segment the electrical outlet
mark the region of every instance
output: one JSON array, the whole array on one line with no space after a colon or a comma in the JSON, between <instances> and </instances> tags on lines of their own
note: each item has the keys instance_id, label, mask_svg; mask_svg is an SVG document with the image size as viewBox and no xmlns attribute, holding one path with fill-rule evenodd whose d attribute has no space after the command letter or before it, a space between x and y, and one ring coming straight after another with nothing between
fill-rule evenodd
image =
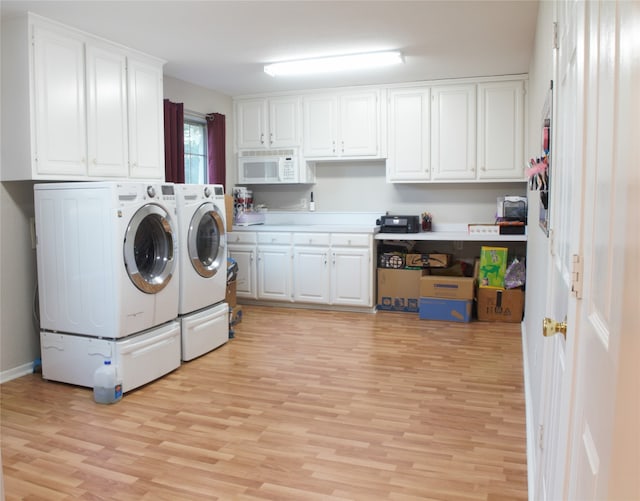
<instances>
[{"instance_id":1,"label":"electrical outlet","mask_svg":"<svg viewBox=\"0 0 640 501\"><path fill-rule=\"evenodd\" d=\"M302 198L301 197L300 202L301 209L306 210L308 206L308 202L306 198Z\"/></svg>"}]
</instances>

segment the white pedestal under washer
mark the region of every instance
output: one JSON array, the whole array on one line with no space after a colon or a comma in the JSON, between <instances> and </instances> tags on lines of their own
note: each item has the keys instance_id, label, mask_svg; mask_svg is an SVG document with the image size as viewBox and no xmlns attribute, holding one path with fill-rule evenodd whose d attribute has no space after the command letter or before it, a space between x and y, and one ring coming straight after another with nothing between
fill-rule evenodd
<instances>
[{"instance_id":1,"label":"white pedestal under washer","mask_svg":"<svg viewBox=\"0 0 640 501\"><path fill-rule=\"evenodd\" d=\"M224 190L223 185L205 185L175 184L180 248L179 256L180 272L180 289L178 310L181 322L182 350L182 359L188 361L216 348L228 340L228 306L224 302L226 290L227 268L227 249L226 244Z\"/></svg>"}]
</instances>

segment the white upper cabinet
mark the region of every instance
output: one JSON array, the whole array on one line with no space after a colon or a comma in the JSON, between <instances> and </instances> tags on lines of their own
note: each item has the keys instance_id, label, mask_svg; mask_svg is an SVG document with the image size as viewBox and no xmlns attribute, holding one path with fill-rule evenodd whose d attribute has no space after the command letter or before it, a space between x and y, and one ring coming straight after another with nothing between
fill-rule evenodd
<instances>
[{"instance_id":1,"label":"white upper cabinet","mask_svg":"<svg viewBox=\"0 0 640 501\"><path fill-rule=\"evenodd\" d=\"M368 90L366 91L342 92L335 94L325 94L311 95L303 97L303 147L304 157L308 159L363 158L377 158L380 154L379 135L380 131L379 90Z\"/></svg>"},{"instance_id":2,"label":"white upper cabinet","mask_svg":"<svg viewBox=\"0 0 640 501\"><path fill-rule=\"evenodd\" d=\"M457 84L431 87L431 157L432 179L442 181L472 180L476 179L476 84Z\"/></svg>"},{"instance_id":3,"label":"white upper cabinet","mask_svg":"<svg viewBox=\"0 0 640 501\"><path fill-rule=\"evenodd\" d=\"M164 121L162 68L155 64L135 58L129 57L128 62L128 109L129 133L130 177L138 179L164 178Z\"/></svg>"},{"instance_id":4,"label":"white upper cabinet","mask_svg":"<svg viewBox=\"0 0 640 501\"><path fill-rule=\"evenodd\" d=\"M283 148L299 146L300 142L300 97L279 97L277 98L261 98L241 100L236 101L236 141L238 149L256 149Z\"/></svg>"},{"instance_id":5,"label":"white upper cabinet","mask_svg":"<svg viewBox=\"0 0 640 501\"><path fill-rule=\"evenodd\" d=\"M124 54L87 44L86 48L87 116L88 168L89 176L105 176L128 177L128 147L127 92L127 62Z\"/></svg>"},{"instance_id":6,"label":"white upper cabinet","mask_svg":"<svg viewBox=\"0 0 640 501\"><path fill-rule=\"evenodd\" d=\"M392 182L424 182L430 180L430 88L416 88L414 89L398 89L390 91L388 100L389 104L388 114L389 118L388 137L387 181Z\"/></svg>"},{"instance_id":7,"label":"white upper cabinet","mask_svg":"<svg viewBox=\"0 0 640 501\"><path fill-rule=\"evenodd\" d=\"M32 140L34 169L40 175L58 174L72 176L81 176L85 174L87 157L86 146L85 97L85 81L84 44L82 38L63 35L57 30L34 24L33 31L33 99L35 120ZM13 121L3 118L3 129L8 127ZM11 144L3 141L3 148L11 148ZM2 71L3 75L10 69L5 66ZM3 88L3 96L8 91ZM26 108L23 113L30 112Z\"/></svg>"},{"instance_id":8,"label":"white upper cabinet","mask_svg":"<svg viewBox=\"0 0 640 501\"><path fill-rule=\"evenodd\" d=\"M485 83L478 84L478 150L477 154L478 174L478 180L524 180L524 99L525 93L524 82L520 80Z\"/></svg>"},{"instance_id":9,"label":"white upper cabinet","mask_svg":"<svg viewBox=\"0 0 640 501\"><path fill-rule=\"evenodd\" d=\"M524 168L525 80L483 79L481 81L418 87L404 87L389 90L387 181L395 183L424 182L476 182L524 181Z\"/></svg>"},{"instance_id":10,"label":"white upper cabinet","mask_svg":"<svg viewBox=\"0 0 640 501\"><path fill-rule=\"evenodd\" d=\"M2 19L2 121L2 180L64 180L141 178L146 179L164 179L164 165L162 61L32 14L23 17ZM144 66L148 79L142 78L139 72L140 65Z\"/></svg>"}]
</instances>

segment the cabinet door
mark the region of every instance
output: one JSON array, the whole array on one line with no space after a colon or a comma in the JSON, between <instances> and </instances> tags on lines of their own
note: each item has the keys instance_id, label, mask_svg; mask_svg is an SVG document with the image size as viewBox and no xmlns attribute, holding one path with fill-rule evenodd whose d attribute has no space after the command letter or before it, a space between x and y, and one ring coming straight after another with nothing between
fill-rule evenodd
<instances>
[{"instance_id":1,"label":"cabinet door","mask_svg":"<svg viewBox=\"0 0 640 501\"><path fill-rule=\"evenodd\" d=\"M268 146L267 127L267 113L268 111L266 99L254 99L250 100L236 102L236 116L237 124L236 128L237 134L237 147L241 149L245 148L249 149L264 148Z\"/></svg>"},{"instance_id":2,"label":"cabinet door","mask_svg":"<svg viewBox=\"0 0 640 501\"><path fill-rule=\"evenodd\" d=\"M124 54L103 49L95 46L87 45L86 50L87 94L87 129L88 151L88 174L91 176L127 178L128 174L128 141L127 118L126 69L126 58Z\"/></svg>"},{"instance_id":3,"label":"cabinet door","mask_svg":"<svg viewBox=\"0 0 640 501\"><path fill-rule=\"evenodd\" d=\"M266 245L258 247L258 298L261 299L288 301L292 300L291 294L292 256L290 246Z\"/></svg>"},{"instance_id":4,"label":"cabinet door","mask_svg":"<svg viewBox=\"0 0 640 501\"><path fill-rule=\"evenodd\" d=\"M237 283L236 288L236 293L238 297L257 299L256 274L256 262L257 248L253 245L233 245L229 244L228 249L229 256L237 262L238 270L236 279Z\"/></svg>"},{"instance_id":5,"label":"cabinet door","mask_svg":"<svg viewBox=\"0 0 640 501\"><path fill-rule=\"evenodd\" d=\"M429 114L430 102L430 93L428 88L391 91L389 101L390 105L389 114L389 156L387 160L387 181L392 182L413 182L428 181L430 177L430 118Z\"/></svg>"},{"instance_id":6,"label":"cabinet door","mask_svg":"<svg viewBox=\"0 0 640 501\"><path fill-rule=\"evenodd\" d=\"M78 176L86 176L87 167L86 146L86 122L84 44L80 39L60 34L34 24L33 46L35 119L34 156L38 174L48 174Z\"/></svg>"},{"instance_id":7,"label":"cabinet door","mask_svg":"<svg viewBox=\"0 0 640 501\"><path fill-rule=\"evenodd\" d=\"M332 304L356 306L372 306L370 282L371 283L370 267L371 257L370 249L331 248L331 300Z\"/></svg>"},{"instance_id":8,"label":"cabinet door","mask_svg":"<svg viewBox=\"0 0 640 501\"><path fill-rule=\"evenodd\" d=\"M476 178L476 107L475 84L434 87L431 90L432 105L431 110L431 157L432 179L437 180L472 180Z\"/></svg>"},{"instance_id":9,"label":"cabinet door","mask_svg":"<svg viewBox=\"0 0 640 501\"><path fill-rule=\"evenodd\" d=\"M332 95L324 95L320 96L308 96L303 99L303 134L304 156L308 158L321 157L334 157L338 155L337 144L337 97Z\"/></svg>"},{"instance_id":10,"label":"cabinet door","mask_svg":"<svg viewBox=\"0 0 640 501\"><path fill-rule=\"evenodd\" d=\"M164 126L162 66L128 58L128 98L130 177L142 179L164 179Z\"/></svg>"},{"instance_id":11,"label":"cabinet door","mask_svg":"<svg viewBox=\"0 0 640 501\"><path fill-rule=\"evenodd\" d=\"M293 275L294 279L293 290L293 296L295 301L312 303L329 304L330 300L330 292L329 253L329 247L304 247L296 246L294 249L294 265Z\"/></svg>"},{"instance_id":12,"label":"cabinet door","mask_svg":"<svg viewBox=\"0 0 640 501\"><path fill-rule=\"evenodd\" d=\"M500 180L509 179L519 181L524 180L524 151L523 147L524 135L524 83L520 81L507 81L503 82L484 83L478 85L478 178Z\"/></svg>"},{"instance_id":13,"label":"cabinet door","mask_svg":"<svg viewBox=\"0 0 640 501\"><path fill-rule=\"evenodd\" d=\"M378 102L378 95L376 91L363 93L347 94L340 96L340 104L339 140L337 145L338 155L346 157L363 156L376 156L378 152L378 115L377 110Z\"/></svg>"},{"instance_id":14,"label":"cabinet door","mask_svg":"<svg viewBox=\"0 0 640 501\"><path fill-rule=\"evenodd\" d=\"M300 139L299 128L300 100L297 98L275 98L269 100L269 146L275 148L290 147L299 145Z\"/></svg>"}]
</instances>

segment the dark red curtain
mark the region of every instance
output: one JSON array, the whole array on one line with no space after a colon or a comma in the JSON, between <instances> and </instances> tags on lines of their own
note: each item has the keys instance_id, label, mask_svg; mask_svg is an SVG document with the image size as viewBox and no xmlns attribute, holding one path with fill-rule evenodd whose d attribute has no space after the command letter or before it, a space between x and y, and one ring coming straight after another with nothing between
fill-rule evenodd
<instances>
[{"instance_id":1,"label":"dark red curtain","mask_svg":"<svg viewBox=\"0 0 640 501\"><path fill-rule=\"evenodd\" d=\"M226 151L225 147L226 139L226 132L225 115L217 113L213 113L206 116L207 124L208 146L208 182L212 184L220 184L225 185L225 193L227 192L226 185Z\"/></svg>"},{"instance_id":2,"label":"dark red curtain","mask_svg":"<svg viewBox=\"0 0 640 501\"><path fill-rule=\"evenodd\" d=\"M167 182L180 183L185 183L184 154L184 114L183 103L174 103L164 98L164 119L165 153L165 179Z\"/></svg>"}]
</instances>

